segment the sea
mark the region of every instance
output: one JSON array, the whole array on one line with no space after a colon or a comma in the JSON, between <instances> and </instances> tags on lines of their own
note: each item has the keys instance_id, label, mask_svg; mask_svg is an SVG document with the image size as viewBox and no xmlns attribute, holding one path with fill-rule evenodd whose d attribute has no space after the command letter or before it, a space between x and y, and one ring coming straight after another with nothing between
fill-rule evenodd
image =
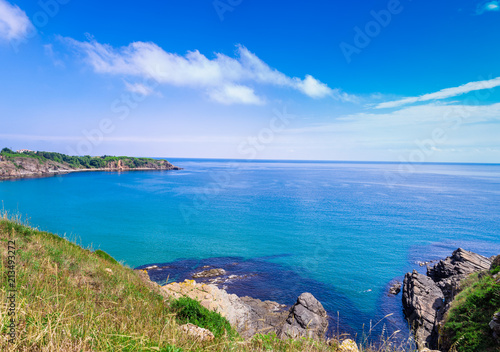
<instances>
[{"instance_id":1,"label":"sea","mask_svg":"<svg viewBox=\"0 0 500 352\"><path fill-rule=\"evenodd\" d=\"M385 335L410 336L402 309L401 295L388 296L388 287L395 281L402 281L405 273L414 270L425 273L425 263L444 258L460 247L489 257L500 254L500 164L415 164L356 162L262 161L171 158L171 162L184 170L162 171L99 172L73 173L54 177L1 181L0 198L3 210L20 216L32 226L58 234L88 248L104 250L125 265L136 269L156 264L162 269L150 271L151 278L161 284L187 279L205 266L224 269L233 277L222 284L229 292L292 305L302 292L310 292L322 303L330 315L330 334L345 333L358 340Z\"/></svg>"}]
</instances>

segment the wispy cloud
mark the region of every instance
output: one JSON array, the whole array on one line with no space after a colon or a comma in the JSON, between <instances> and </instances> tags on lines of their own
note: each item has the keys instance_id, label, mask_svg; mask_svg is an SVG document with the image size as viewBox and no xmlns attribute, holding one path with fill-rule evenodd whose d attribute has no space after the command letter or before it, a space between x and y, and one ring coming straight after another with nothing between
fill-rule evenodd
<instances>
[{"instance_id":1,"label":"wispy cloud","mask_svg":"<svg viewBox=\"0 0 500 352\"><path fill-rule=\"evenodd\" d=\"M17 6L11 4L5 0L0 0L0 39L11 40L21 39L26 36L29 31L34 27L26 14L26 13Z\"/></svg>"},{"instance_id":2,"label":"wispy cloud","mask_svg":"<svg viewBox=\"0 0 500 352\"><path fill-rule=\"evenodd\" d=\"M125 47L117 48L93 40L86 42L82 42L69 38L62 38L62 40L83 55L87 63L98 73L128 76L154 80L159 83L169 85L202 89L210 99L219 103L228 104L238 103L243 104L263 104L265 99L256 94L254 88L250 84L258 84L292 88L299 91L308 96L316 99L330 97L344 101L353 101L353 97L337 89L332 89L310 75L306 75L304 79L288 76L272 68L243 46L237 46L237 54L234 58L217 52L214 58L210 59L196 50L183 55L167 52L154 43L148 42L135 42Z\"/></svg>"},{"instance_id":3,"label":"wispy cloud","mask_svg":"<svg viewBox=\"0 0 500 352\"><path fill-rule=\"evenodd\" d=\"M375 106L377 109L386 108L393 108L414 103L435 100L439 100L457 96L468 93L474 91L494 88L500 86L500 77L492 79L473 82L470 82L461 86L443 89L437 92L426 94L420 96L414 97L410 97L398 100L386 102L381 103Z\"/></svg>"},{"instance_id":4,"label":"wispy cloud","mask_svg":"<svg viewBox=\"0 0 500 352\"><path fill-rule=\"evenodd\" d=\"M130 83L125 81L125 85L127 90L133 93L136 93L140 95L147 96L148 96L154 93L154 90L150 87L144 84L140 83Z\"/></svg>"},{"instance_id":5,"label":"wispy cloud","mask_svg":"<svg viewBox=\"0 0 500 352\"><path fill-rule=\"evenodd\" d=\"M486 12L491 12L500 11L500 1L485 1L487 2L483 2L478 5L476 10L476 14L480 15Z\"/></svg>"}]
</instances>

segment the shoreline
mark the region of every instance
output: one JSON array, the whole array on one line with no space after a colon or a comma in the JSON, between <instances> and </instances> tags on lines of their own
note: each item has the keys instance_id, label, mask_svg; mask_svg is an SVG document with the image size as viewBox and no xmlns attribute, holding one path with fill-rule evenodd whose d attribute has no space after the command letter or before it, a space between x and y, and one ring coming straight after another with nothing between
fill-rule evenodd
<instances>
[{"instance_id":1,"label":"shoreline","mask_svg":"<svg viewBox=\"0 0 500 352\"><path fill-rule=\"evenodd\" d=\"M60 175L64 175L72 173L85 172L117 172L140 171L161 171L180 170L184 169L173 165L172 168L124 168L119 169L109 168L87 169L63 170L54 170L56 171L38 173L32 172L32 173L20 176L0 176L0 181L11 180L17 180L28 179L41 178L52 177Z\"/></svg>"}]
</instances>

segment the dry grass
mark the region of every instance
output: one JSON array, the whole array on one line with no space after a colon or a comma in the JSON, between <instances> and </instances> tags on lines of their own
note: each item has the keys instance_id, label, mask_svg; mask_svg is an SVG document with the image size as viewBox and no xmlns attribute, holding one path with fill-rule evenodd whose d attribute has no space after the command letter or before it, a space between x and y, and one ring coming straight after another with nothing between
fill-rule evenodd
<instances>
[{"instance_id":1,"label":"dry grass","mask_svg":"<svg viewBox=\"0 0 500 352\"><path fill-rule=\"evenodd\" d=\"M101 254L97 254L50 233L42 232L21 224L18 219L10 220L4 214L0 219L0 244L2 281L0 292L0 320L1 324L0 351L217 351L337 351L336 343L332 345L307 339L282 341L271 335L260 335L246 341L238 337L224 335L210 342L202 343L185 336L179 331L175 313L170 306L170 301L161 295L157 285L147 281L141 272L134 271ZM15 265L16 277L16 337L13 344L8 342L9 321L7 300L9 280L8 241L15 241L16 251ZM386 343L379 351L397 351Z\"/></svg>"}]
</instances>

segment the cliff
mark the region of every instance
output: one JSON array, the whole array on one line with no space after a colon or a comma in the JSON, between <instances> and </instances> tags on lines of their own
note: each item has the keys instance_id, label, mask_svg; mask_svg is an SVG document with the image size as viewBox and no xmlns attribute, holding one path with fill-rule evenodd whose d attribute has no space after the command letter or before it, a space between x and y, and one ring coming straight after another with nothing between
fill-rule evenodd
<instances>
[{"instance_id":1,"label":"cliff","mask_svg":"<svg viewBox=\"0 0 500 352\"><path fill-rule=\"evenodd\" d=\"M95 171L121 171L144 170L178 170L181 168L176 167L166 160L159 160L148 158L118 157L110 156L95 157L85 156L81 157L49 152L27 152L17 153L5 148L0 152L0 179L39 177L50 176L74 172Z\"/></svg>"},{"instance_id":2,"label":"cliff","mask_svg":"<svg viewBox=\"0 0 500 352\"><path fill-rule=\"evenodd\" d=\"M441 260L431 267L427 267L427 275L420 274L415 270L411 273L407 273L404 278L402 299L405 315L414 332L416 340L420 350L427 348L449 351L469 352L478 351L500 351L500 344L494 341L498 338L498 314L494 313L500 310L500 278L497 273L500 269L500 259L489 258L458 248L451 256Z\"/></svg>"}]
</instances>

